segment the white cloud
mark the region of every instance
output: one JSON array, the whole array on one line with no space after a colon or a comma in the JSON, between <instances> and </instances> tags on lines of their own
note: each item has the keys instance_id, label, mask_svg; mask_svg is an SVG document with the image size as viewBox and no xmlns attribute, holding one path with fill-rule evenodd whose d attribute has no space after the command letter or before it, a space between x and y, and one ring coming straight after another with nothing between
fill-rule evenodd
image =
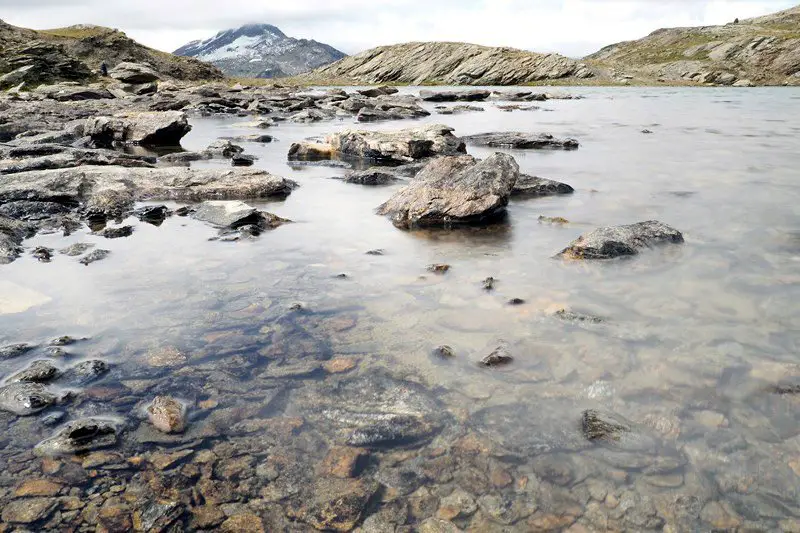
<instances>
[{"instance_id":1,"label":"white cloud","mask_svg":"<svg viewBox=\"0 0 800 533\"><path fill-rule=\"evenodd\" d=\"M154 0L0 0L7 22L27 27L44 28L83 23L93 23L119 28L141 42L168 52L191 40L206 38L220 30L251 22L273 23L290 36L311 38L330 44L348 53L354 53L377 45L418 40L449 40L508 46L540 51L555 51L574 56L588 54L607 44L641 37L661 27L720 24L739 18L748 18L791 7L796 0L410 0L320 0L255 2L251 0L171 0L167 3Z\"/></svg>"}]
</instances>

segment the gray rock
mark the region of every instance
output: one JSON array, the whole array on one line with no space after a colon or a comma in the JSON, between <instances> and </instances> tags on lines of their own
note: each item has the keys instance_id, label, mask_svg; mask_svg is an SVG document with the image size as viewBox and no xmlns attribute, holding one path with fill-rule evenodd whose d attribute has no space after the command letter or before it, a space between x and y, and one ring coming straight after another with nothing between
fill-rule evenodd
<instances>
[{"instance_id":1,"label":"gray rock","mask_svg":"<svg viewBox=\"0 0 800 533\"><path fill-rule=\"evenodd\" d=\"M476 101L481 101L485 100L491 96L491 91L487 90L471 90L449 91L442 91L420 90L420 98L425 101L436 102Z\"/></svg>"},{"instance_id":2,"label":"gray rock","mask_svg":"<svg viewBox=\"0 0 800 533\"><path fill-rule=\"evenodd\" d=\"M35 454L41 456L52 456L76 454L112 446L116 444L120 427L119 422L110 418L99 418L95 417L76 420L68 423L51 437L37 444L34 450Z\"/></svg>"},{"instance_id":3,"label":"gray rock","mask_svg":"<svg viewBox=\"0 0 800 533\"><path fill-rule=\"evenodd\" d=\"M4 505L2 511L2 521L8 524L34 524L48 518L59 506L59 502L57 498L37 497L32 498L22 498L11 501Z\"/></svg>"},{"instance_id":4,"label":"gray rock","mask_svg":"<svg viewBox=\"0 0 800 533\"><path fill-rule=\"evenodd\" d=\"M385 203L378 207L377 213L391 217L395 226L407 229L430 226L447 226L453 224L468 224L492 222L503 216L512 190L519 176L519 170L516 161L510 155L497 153L480 162L469 156L443 157L432 160L417 176L415 180L399 191Z\"/></svg>"},{"instance_id":5,"label":"gray rock","mask_svg":"<svg viewBox=\"0 0 800 533\"><path fill-rule=\"evenodd\" d=\"M387 86L380 86L367 89L356 91L360 94L367 97L375 97L394 94L398 92L398 88Z\"/></svg>"},{"instance_id":6,"label":"gray rock","mask_svg":"<svg viewBox=\"0 0 800 533\"><path fill-rule=\"evenodd\" d=\"M61 370L57 367L49 360L35 360L27 368L11 376L7 380L8 383L44 383L52 380L56 378L61 374Z\"/></svg>"},{"instance_id":7,"label":"gray rock","mask_svg":"<svg viewBox=\"0 0 800 533\"><path fill-rule=\"evenodd\" d=\"M79 363L65 370L58 382L68 386L82 386L97 380L110 371L110 368L107 362L100 360L88 360Z\"/></svg>"},{"instance_id":8,"label":"gray rock","mask_svg":"<svg viewBox=\"0 0 800 533\"><path fill-rule=\"evenodd\" d=\"M229 140L218 140L207 147L204 151L207 154L213 157L230 158L244 152L244 148L234 144Z\"/></svg>"},{"instance_id":9,"label":"gray rock","mask_svg":"<svg viewBox=\"0 0 800 533\"><path fill-rule=\"evenodd\" d=\"M549 134L533 134L518 132L495 132L464 136L462 140L467 143L482 146L511 148L516 149L578 149L579 143L574 139L558 139Z\"/></svg>"},{"instance_id":10,"label":"gray rock","mask_svg":"<svg viewBox=\"0 0 800 533\"><path fill-rule=\"evenodd\" d=\"M480 365L486 367L495 367L510 364L514 359L507 345L503 343L480 361Z\"/></svg>"},{"instance_id":11,"label":"gray rock","mask_svg":"<svg viewBox=\"0 0 800 533\"><path fill-rule=\"evenodd\" d=\"M106 258L111 252L108 250L102 249L94 250L80 259L79 262L86 266L95 262L100 261Z\"/></svg>"},{"instance_id":12,"label":"gray rock","mask_svg":"<svg viewBox=\"0 0 800 533\"><path fill-rule=\"evenodd\" d=\"M105 228L96 234L108 239L113 239L129 237L133 234L134 230L133 226L128 225L114 228Z\"/></svg>"},{"instance_id":13,"label":"gray rock","mask_svg":"<svg viewBox=\"0 0 800 533\"><path fill-rule=\"evenodd\" d=\"M95 246L95 244L91 243L76 243L60 250L59 249L59 253L72 257L80 256Z\"/></svg>"},{"instance_id":14,"label":"gray rock","mask_svg":"<svg viewBox=\"0 0 800 533\"><path fill-rule=\"evenodd\" d=\"M182 138L191 130L187 115L180 111L167 111L163 112L141 112L124 114L112 117L98 117L87 119L84 128L84 132L98 147L111 147L114 142L125 142L153 146L177 146Z\"/></svg>"},{"instance_id":15,"label":"gray rock","mask_svg":"<svg viewBox=\"0 0 800 533\"><path fill-rule=\"evenodd\" d=\"M152 206L148 205L134 210L133 215L137 217L141 221L156 225L160 225L166 218L173 213L164 205L158 205Z\"/></svg>"},{"instance_id":16,"label":"gray rock","mask_svg":"<svg viewBox=\"0 0 800 533\"><path fill-rule=\"evenodd\" d=\"M232 226L247 219L257 212L257 209L252 207L241 201L204 201L196 210L192 215L193 218L214 225L222 227Z\"/></svg>"},{"instance_id":17,"label":"gray rock","mask_svg":"<svg viewBox=\"0 0 800 533\"><path fill-rule=\"evenodd\" d=\"M184 431L187 423L187 408L185 404L170 396L161 395L155 397L146 410L148 418L155 428L164 433L179 433Z\"/></svg>"},{"instance_id":18,"label":"gray rock","mask_svg":"<svg viewBox=\"0 0 800 533\"><path fill-rule=\"evenodd\" d=\"M453 129L442 125L428 125L422 127L391 132L346 130L330 135L327 140L335 152L341 155L365 159L386 160L405 163L438 155L455 155L466 151L463 143L452 134Z\"/></svg>"},{"instance_id":19,"label":"gray rock","mask_svg":"<svg viewBox=\"0 0 800 533\"><path fill-rule=\"evenodd\" d=\"M124 83L135 84L139 84L153 82L159 80L160 76L151 67L140 64L129 62L124 62L117 65L108 72L110 77Z\"/></svg>"},{"instance_id":20,"label":"gray rock","mask_svg":"<svg viewBox=\"0 0 800 533\"><path fill-rule=\"evenodd\" d=\"M537 196L546 196L566 194L570 194L575 191L570 185L552 180L528 175L521 173L512 191L512 196L526 197Z\"/></svg>"},{"instance_id":21,"label":"gray rock","mask_svg":"<svg viewBox=\"0 0 800 533\"><path fill-rule=\"evenodd\" d=\"M108 90L100 88L84 87L70 87L68 86L60 88L55 92L49 95L50 98L61 102L72 101L94 100L113 99L114 97Z\"/></svg>"},{"instance_id":22,"label":"gray rock","mask_svg":"<svg viewBox=\"0 0 800 533\"><path fill-rule=\"evenodd\" d=\"M647 221L629 225L599 228L585 235L580 236L561 252L557 256L569 259L606 259L639 254L642 249L665 243L684 243L683 235L677 230L667 225L657 221Z\"/></svg>"},{"instance_id":23,"label":"gray rock","mask_svg":"<svg viewBox=\"0 0 800 533\"><path fill-rule=\"evenodd\" d=\"M253 165L256 161L256 157L252 155L242 154L232 156L231 161L232 166L237 167L248 167Z\"/></svg>"},{"instance_id":24,"label":"gray rock","mask_svg":"<svg viewBox=\"0 0 800 533\"><path fill-rule=\"evenodd\" d=\"M399 178L392 172L379 167L375 167L361 171L355 171L348 174L344 177L344 182L364 185L387 185L396 182Z\"/></svg>"},{"instance_id":25,"label":"gray rock","mask_svg":"<svg viewBox=\"0 0 800 533\"><path fill-rule=\"evenodd\" d=\"M0 360L6 360L18 357L23 355L35 349L36 346L24 343L17 343L0 347Z\"/></svg>"},{"instance_id":26,"label":"gray rock","mask_svg":"<svg viewBox=\"0 0 800 533\"><path fill-rule=\"evenodd\" d=\"M45 389L41 384L35 383L14 383L0 387L0 410L8 411L19 416L27 416L35 414L52 405L56 402L57 397Z\"/></svg>"}]
</instances>

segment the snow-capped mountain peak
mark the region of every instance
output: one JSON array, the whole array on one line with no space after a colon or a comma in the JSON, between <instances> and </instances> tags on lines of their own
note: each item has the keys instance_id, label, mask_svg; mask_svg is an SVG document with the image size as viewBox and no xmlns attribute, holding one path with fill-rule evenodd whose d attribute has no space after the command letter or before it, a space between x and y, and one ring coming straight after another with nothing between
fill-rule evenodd
<instances>
[{"instance_id":1,"label":"snow-capped mountain peak","mask_svg":"<svg viewBox=\"0 0 800 533\"><path fill-rule=\"evenodd\" d=\"M213 63L229 75L251 77L271 77L290 76L306 72L341 59L345 54L325 44L310 40L287 37L279 28L269 24L248 24L238 28L221 31L209 39L191 42L175 51L176 55L190 56Z\"/></svg>"}]
</instances>

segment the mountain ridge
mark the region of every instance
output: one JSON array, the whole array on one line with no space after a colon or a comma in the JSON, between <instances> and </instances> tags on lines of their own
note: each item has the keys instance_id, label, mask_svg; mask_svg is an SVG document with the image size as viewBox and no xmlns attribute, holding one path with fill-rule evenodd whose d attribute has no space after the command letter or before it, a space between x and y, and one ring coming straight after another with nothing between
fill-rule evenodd
<instances>
[{"instance_id":1,"label":"mountain ridge","mask_svg":"<svg viewBox=\"0 0 800 533\"><path fill-rule=\"evenodd\" d=\"M214 64L230 76L262 78L284 77L301 74L345 57L345 54L329 45L312 40L289 37L273 24L247 24L240 27L220 31L211 38L193 41L175 50L174 54L193 57Z\"/></svg>"}]
</instances>

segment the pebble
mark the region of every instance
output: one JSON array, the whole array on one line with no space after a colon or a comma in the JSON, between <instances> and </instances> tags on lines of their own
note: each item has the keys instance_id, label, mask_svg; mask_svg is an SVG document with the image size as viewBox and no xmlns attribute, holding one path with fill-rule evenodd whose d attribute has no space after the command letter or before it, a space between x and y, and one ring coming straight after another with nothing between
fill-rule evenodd
<instances>
[{"instance_id":1,"label":"pebble","mask_svg":"<svg viewBox=\"0 0 800 533\"><path fill-rule=\"evenodd\" d=\"M348 372L356 367L358 363L358 359L351 357L338 357L327 362L323 365L325 370L329 373L334 374L338 374Z\"/></svg>"},{"instance_id":2,"label":"pebble","mask_svg":"<svg viewBox=\"0 0 800 533\"><path fill-rule=\"evenodd\" d=\"M155 428L165 433L180 433L186 428L186 408L185 404L169 396L157 396L147 408L148 418Z\"/></svg>"}]
</instances>

